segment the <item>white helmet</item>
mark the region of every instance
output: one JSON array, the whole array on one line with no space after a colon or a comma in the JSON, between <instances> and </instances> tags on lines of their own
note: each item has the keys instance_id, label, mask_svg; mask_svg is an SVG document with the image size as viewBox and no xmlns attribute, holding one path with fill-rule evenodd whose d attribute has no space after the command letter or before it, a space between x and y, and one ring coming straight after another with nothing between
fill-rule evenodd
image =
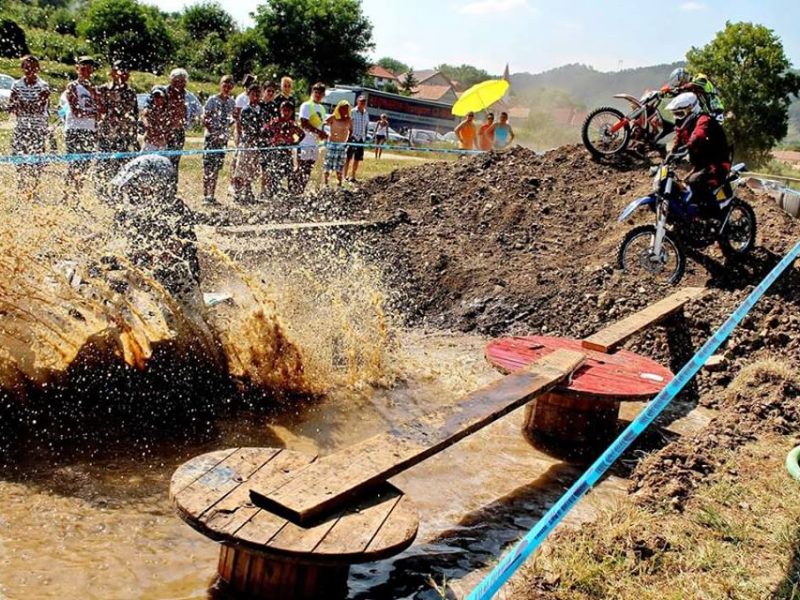
<instances>
[{"instance_id":1,"label":"white helmet","mask_svg":"<svg viewBox=\"0 0 800 600\"><path fill-rule=\"evenodd\" d=\"M672 71L669 77L668 83L671 87L675 88L687 83L690 81L690 75L688 71L682 67L678 67Z\"/></svg>"},{"instance_id":2,"label":"white helmet","mask_svg":"<svg viewBox=\"0 0 800 600\"><path fill-rule=\"evenodd\" d=\"M666 109L672 113L677 121L681 121L692 115L700 114L701 109L700 104L696 95L691 92L686 92L678 95L667 105Z\"/></svg>"}]
</instances>

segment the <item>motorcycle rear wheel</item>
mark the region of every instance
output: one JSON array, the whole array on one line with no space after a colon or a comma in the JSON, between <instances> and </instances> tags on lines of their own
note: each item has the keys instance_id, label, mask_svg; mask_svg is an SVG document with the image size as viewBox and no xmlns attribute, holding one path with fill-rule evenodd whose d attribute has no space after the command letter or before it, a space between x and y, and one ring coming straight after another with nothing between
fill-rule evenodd
<instances>
[{"instance_id":1,"label":"motorcycle rear wheel","mask_svg":"<svg viewBox=\"0 0 800 600\"><path fill-rule=\"evenodd\" d=\"M751 251L755 245L757 224L755 214L751 206L743 200L736 198L731 203L728 214L728 220L719 238L719 245L725 257L729 259L734 259L745 255Z\"/></svg>"},{"instance_id":2,"label":"motorcycle rear wheel","mask_svg":"<svg viewBox=\"0 0 800 600\"><path fill-rule=\"evenodd\" d=\"M621 270L635 274L642 273L662 283L676 284L681 278L685 270L685 255L683 249L667 235L663 238L661 253L658 257L652 254L650 248L657 229L652 225L643 225L631 229L625 236L619 246L617 256L617 265Z\"/></svg>"},{"instance_id":3,"label":"motorcycle rear wheel","mask_svg":"<svg viewBox=\"0 0 800 600\"><path fill-rule=\"evenodd\" d=\"M623 113L614 107L600 107L589 113L583 123L581 132L583 144L594 157L608 157L621 153L627 148L631 135L630 125L626 125L615 132L610 131L612 127L625 117Z\"/></svg>"}]
</instances>

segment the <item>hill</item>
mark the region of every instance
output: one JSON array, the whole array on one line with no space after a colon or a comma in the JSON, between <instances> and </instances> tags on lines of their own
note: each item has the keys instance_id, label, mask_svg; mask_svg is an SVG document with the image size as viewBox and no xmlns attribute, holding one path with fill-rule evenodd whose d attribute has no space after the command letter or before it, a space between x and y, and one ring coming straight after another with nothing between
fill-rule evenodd
<instances>
[{"instance_id":1,"label":"hill","mask_svg":"<svg viewBox=\"0 0 800 600\"><path fill-rule=\"evenodd\" d=\"M613 95L617 93L629 93L637 96L646 90L658 88L665 82L673 69L686 64L681 61L677 62L611 72L603 72L582 64L571 64L535 74L525 73L511 74L510 81L515 94L521 98L529 98L545 90L559 90L565 93L574 101L590 108L607 104L625 106L624 102L614 100ZM783 142L788 145L800 144L800 99L795 99L789 110L789 133Z\"/></svg>"}]
</instances>

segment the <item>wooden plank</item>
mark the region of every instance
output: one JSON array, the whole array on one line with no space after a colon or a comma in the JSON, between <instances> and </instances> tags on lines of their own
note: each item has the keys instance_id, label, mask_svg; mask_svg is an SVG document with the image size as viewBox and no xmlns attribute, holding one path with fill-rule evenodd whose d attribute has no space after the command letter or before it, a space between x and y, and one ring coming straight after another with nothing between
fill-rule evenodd
<instances>
[{"instance_id":1,"label":"wooden plank","mask_svg":"<svg viewBox=\"0 0 800 600\"><path fill-rule=\"evenodd\" d=\"M298 476L273 493L251 485L251 496L256 504L301 523L331 512L352 498L437 453L555 387L579 367L585 358L583 353L558 349L525 369L511 374L469 395L462 401L398 426L339 452L321 458L301 471Z\"/></svg>"},{"instance_id":2,"label":"wooden plank","mask_svg":"<svg viewBox=\"0 0 800 600\"><path fill-rule=\"evenodd\" d=\"M629 338L643 329L663 319L681 308L685 303L706 293L706 288L691 287L682 289L656 303L609 326L582 341L582 346L587 349L607 353L613 351Z\"/></svg>"}]
</instances>

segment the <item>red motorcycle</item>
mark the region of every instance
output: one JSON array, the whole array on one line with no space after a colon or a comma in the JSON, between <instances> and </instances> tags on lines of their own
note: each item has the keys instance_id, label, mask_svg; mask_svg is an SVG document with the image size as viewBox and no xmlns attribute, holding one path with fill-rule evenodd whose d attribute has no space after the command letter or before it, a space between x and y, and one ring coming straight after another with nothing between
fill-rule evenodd
<instances>
[{"instance_id":1,"label":"red motorcycle","mask_svg":"<svg viewBox=\"0 0 800 600\"><path fill-rule=\"evenodd\" d=\"M600 107L588 114L582 126L582 139L585 146L594 157L610 157L621 153L632 143L645 150L653 148L661 149L657 143L674 130L674 124L663 118L658 107L666 94L662 91L653 91L647 93L639 99L627 94L617 94L613 97L626 100L632 105L632 111L626 115L616 108L610 107Z\"/></svg>"}]
</instances>

